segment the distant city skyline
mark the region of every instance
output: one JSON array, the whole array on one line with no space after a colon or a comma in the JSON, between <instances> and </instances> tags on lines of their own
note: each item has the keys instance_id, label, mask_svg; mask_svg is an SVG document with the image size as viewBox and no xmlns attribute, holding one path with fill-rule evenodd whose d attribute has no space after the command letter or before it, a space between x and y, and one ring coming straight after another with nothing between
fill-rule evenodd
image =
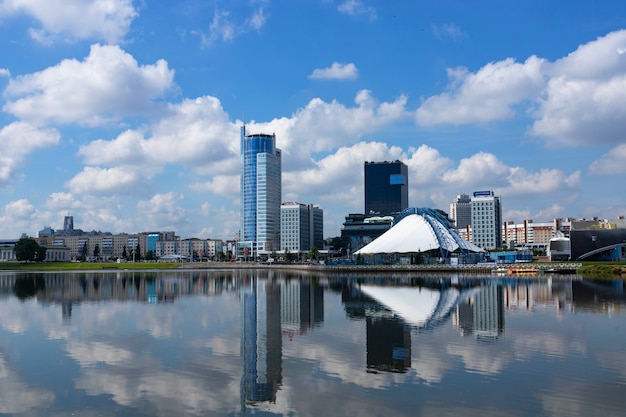
<instances>
[{"instance_id":1,"label":"distant city skyline","mask_svg":"<svg viewBox=\"0 0 626 417\"><path fill-rule=\"evenodd\" d=\"M105 9L96 1L66 0L62 3L0 1L2 52L0 79L0 238L34 235L45 226L61 230L63 216L70 212L82 229L119 233L149 230L175 230L183 237L234 239L240 232L240 127L244 122L250 131L274 135L282 154L282 201L315 204L323 210L325 237L338 236L346 215L363 211L363 162L400 160L408 166L408 206L447 210L456 195L491 189L501 198L503 221L549 221L555 218L615 218L626 213L626 200L622 185L626 169L626 24L626 3L612 0L557 2L480 2L475 4L419 1L325 0L306 2L247 1L215 2L189 0L182 3L109 0Z\"/></svg>"}]
</instances>

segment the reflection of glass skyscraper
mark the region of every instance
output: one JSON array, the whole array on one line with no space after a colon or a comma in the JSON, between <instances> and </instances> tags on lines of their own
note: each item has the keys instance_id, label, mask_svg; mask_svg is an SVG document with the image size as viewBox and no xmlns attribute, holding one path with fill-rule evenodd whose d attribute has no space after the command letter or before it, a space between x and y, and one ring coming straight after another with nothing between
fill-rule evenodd
<instances>
[{"instance_id":1,"label":"reflection of glass skyscraper","mask_svg":"<svg viewBox=\"0 0 626 417\"><path fill-rule=\"evenodd\" d=\"M242 331L241 352L243 360L242 399L246 402L275 401L277 392L282 380L282 349L280 316L281 312L281 289L279 284L256 278L251 279L249 287L243 289L242 298Z\"/></svg>"},{"instance_id":2,"label":"reflection of glass skyscraper","mask_svg":"<svg viewBox=\"0 0 626 417\"><path fill-rule=\"evenodd\" d=\"M281 163L281 150L276 148L275 135L261 134L247 135L244 125L241 129L241 140L240 144L241 158L240 194L241 198L241 227L240 246L243 252L239 254L255 257L259 252L280 251Z\"/></svg>"}]
</instances>

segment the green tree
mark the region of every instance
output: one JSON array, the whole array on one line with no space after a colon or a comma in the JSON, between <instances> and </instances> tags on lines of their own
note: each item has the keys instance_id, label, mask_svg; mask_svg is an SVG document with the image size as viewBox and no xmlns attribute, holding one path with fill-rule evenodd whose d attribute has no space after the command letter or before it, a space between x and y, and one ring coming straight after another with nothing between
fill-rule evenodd
<instances>
[{"instance_id":1,"label":"green tree","mask_svg":"<svg viewBox=\"0 0 626 417\"><path fill-rule=\"evenodd\" d=\"M341 247L341 238L339 237L332 237L334 238L330 238L326 239L326 244L332 248L333 249L338 251Z\"/></svg>"},{"instance_id":2,"label":"green tree","mask_svg":"<svg viewBox=\"0 0 626 417\"><path fill-rule=\"evenodd\" d=\"M319 251L316 246L312 246L309 251L309 258L317 260L319 253Z\"/></svg>"},{"instance_id":3,"label":"green tree","mask_svg":"<svg viewBox=\"0 0 626 417\"><path fill-rule=\"evenodd\" d=\"M146 251L145 260L151 261L155 259L154 252L151 250Z\"/></svg>"},{"instance_id":4,"label":"green tree","mask_svg":"<svg viewBox=\"0 0 626 417\"><path fill-rule=\"evenodd\" d=\"M44 262L46 258L47 248L44 246L39 245L36 252L36 261L39 262Z\"/></svg>"},{"instance_id":5,"label":"green tree","mask_svg":"<svg viewBox=\"0 0 626 417\"><path fill-rule=\"evenodd\" d=\"M31 262L37 260L38 250L40 246L34 239L30 238L20 238L16 243L14 247L14 252L17 260L20 261ZM40 259L41 261L44 259Z\"/></svg>"},{"instance_id":6,"label":"green tree","mask_svg":"<svg viewBox=\"0 0 626 417\"><path fill-rule=\"evenodd\" d=\"M83 246L81 250L81 260L85 261L87 257L88 251L88 247L87 242L84 242Z\"/></svg>"},{"instance_id":7,"label":"green tree","mask_svg":"<svg viewBox=\"0 0 626 417\"><path fill-rule=\"evenodd\" d=\"M126 260L127 258L127 250L125 244L123 247L122 256L121 254L122 259Z\"/></svg>"},{"instance_id":8,"label":"green tree","mask_svg":"<svg viewBox=\"0 0 626 417\"><path fill-rule=\"evenodd\" d=\"M98 258L100 255L100 249L99 244L95 244L93 252L93 256L96 258Z\"/></svg>"},{"instance_id":9,"label":"green tree","mask_svg":"<svg viewBox=\"0 0 626 417\"><path fill-rule=\"evenodd\" d=\"M141 260L141 249L139 244L136 245L134 256L135 254L134 260L138 260L137 261Z\"/></svg>"}]
</instances>

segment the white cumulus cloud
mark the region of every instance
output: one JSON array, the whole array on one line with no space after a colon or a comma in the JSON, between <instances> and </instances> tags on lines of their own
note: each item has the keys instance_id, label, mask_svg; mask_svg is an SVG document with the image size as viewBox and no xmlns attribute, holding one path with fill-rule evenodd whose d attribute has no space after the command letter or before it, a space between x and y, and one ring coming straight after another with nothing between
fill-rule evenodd
<instances>
[{"instance_id":1,"label":"white cumulus cloud","mask_svg":"<svg viewBox=\"0 0 626 417\"><path fill-rule=\"evenodd\" d=\"M533 56L521 63L512 58L486 64L473 73L463 67L447 69L449 81L446 92L426 98L415 113L416 123L420 126L479 124L509 119L520 115L531 118L528 134L542 139L550 146L613 145L624 141L623 133L626 129L626 74L626 30L619 30L582 45L566 56L553 62ZM521 113L519 106L527 106Z\"/></svg>"},{"instance_id":2,"label":"white cumulus cloud","mask_svg":"<svg viewBox=\"0 0 626 417\"><path fill-rule=\"evenodd\" d=\"M377 17L376 9L374 7L366 5L362 0L347 0L338 5L338 11L345 14L355 17L362 17L366 18L370 20L375 20Z\"/></svg>"},{"instance_id":3,"label":"white cumulus cloud","mask_svg":"<svg viewBox=\"0 0 626 417\"><path fill-rule=\"evenodd\" d=\"M589 172L593 174L602 175L617 175L626 173L626 144L621 144L612 149L597 160L592 163L589 167Z\"/></svg>"},{"instance_id":4,"label":"white cumulus cloud","mask_svg":"<svg viewBox=\"0 0 626 417\"><path fill-rule=\"evenodd\" d=\"M154 126L133 130L127 130L113 140L95 140L80 148L79 154L84 156L86 164L112 166L141 167L152 170L169 163L178 163L193 166L200 170L209 170L214 173L235 171L239 165L239 126L229 120L227 115L222 108L219 100L213 97L206 96L195 99L187 99L178 104L170 104L166 115L156 121Z\"/></svg>"},{"instance_id":5,"label":"white cumulus cloud","mask_svg":"<svg viewBox=\"0 0 626 417\"><path fill-rule=\"evenodd\" d=\"M450 79L449 91L426 99L416 112L416 120L419 125L430 126L444 123L453 124L482 123L511 118L515 115L514 105L523 101L536 98L546 83L542 72L543 60L533 56L529 58L523 63L519 63L511 58L501 61L489 63L473 74L465 68L448 69L448 75Z\"/></svg>"},{"instance_id":6,"label":"white cumulus cloud","mask_svg":"<svg viewBox=\"0 0 626 417\"><path fill-rule=\"evenodd\" d=\"M597 144L618 144L624 141L623 133L626 129L626 109L623 104L626 100L626 55L621 52L626 46L626 30L620 30L599 38L581 46L567 56L547 67L551 78L539 102L539 106L533 115L536 119L530 130L531 134L547 138L552 144L571 146Z\"/></svg>"},{"instance_id":7,"label":"white cumulus cloud","mask_svg":"<svg viewBox=\"0 0 626 417\"><path fill-rule=\"evenodd\" d=\"M345 64L334 62L331 67L315 69L309 76L309 78L314 79L341 80L350 79L354 79L358 78L358 70L354 63L349 63Z\"/></svg>"},{"instance_id":8,"label":"white cumulus cloud","mask_svg":"<svg viewBox=\"0 0 626 417\"><path fill-rule=\"evenodd\" d=\"M137 205L137 209L141 212L144 217L143 223L149 228L153 228L161 230L174 230L187 220L187 210L180 205L185 196L175 192L154 195L150 200L140 201Z\"/></svg>"},{"instance_id":9,"label":"white cumulus cloud","mask_svg":"<svg viewBox=\"0 0 626 417\"><path fill-rule=\"evenodd\" d=\"M71 41L77 39L95 40L116 43L122 40L128 32L132 21L139 15L131 0L1 0L0 5L0 18L16 16L22 14L28 15L36 20L40 26L30 28L29 33L35 40L44 43L50 43L59 38Z\"/></svg>"},{"instance_id":10,"label":"white cumulus cloud","mask_svg":"<svg viewBox=\"0 0 626 417\"><path fill-rule=\"evenodd\" d=\"M145 189L144 179L142 175L131 169L120 167L114 167L106 169L97 167L87 166L70 180L67 185L73 194L112 195L118 195L122 194L131 195L136 195L139 190Z\"/></svg>"},{"instance_id":11,"label":"white cumulus cloud","mask_svg":"<svg viewBox=\"0 0 626 417\"><path fill-rule=\"evenodd\" d=\"M14 180L16 174L22 169L27 155L35 151L45 148L54 146L58 144L60 140L60 135L55 129L40 129L30 124L23 122L14 122L0 129L0 142L2 145L2 151L0 154L0 188L9 184Z\"/></svg>"},{"instance_id":12,"label":"white cumulus cloud","mask_svg":"<svg viewBox=\"0 0 626 417\"><path fill-rule=\"evenodd\" d=\"M82 61L67 59L54 66L33 74L16 77L11 80L5 92L8 98L3 110L25 120L36 122L78 123L92 125L97 125L110 120L118 120L135 115L147 115L155 110L155 100L172 87L174 71L169 69L166 61L160 60L152 65L139 65L133 57L117 46L95 44L91 47L89 55Z\"/></svg>"}]
</instances>

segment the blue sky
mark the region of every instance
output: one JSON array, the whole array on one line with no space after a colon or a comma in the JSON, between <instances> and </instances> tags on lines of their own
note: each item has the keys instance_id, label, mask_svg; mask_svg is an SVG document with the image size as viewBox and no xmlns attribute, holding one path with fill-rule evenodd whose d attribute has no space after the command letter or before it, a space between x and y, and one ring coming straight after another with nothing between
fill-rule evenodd
<instances>
[{"instance_id":1,"label":"blue sky","mask_svg":"<svg viewBox=\"0 0 626 417\"><path fill-rule=\"evenodd\" d=\"M45 226L61 229L64 215L73 214L76 228L117 233L175 229L183 237L234 239L239 228L239 129L244 119L249 133L275 133L283 156L283 200L318 204L325 212L325 237L338 236L346 214L363 212L363 161L403 160L409 167L409 205L445 209L457 194L490 189L502 197L504 219L510 221L549 221L557 217L613 218L626 214L626 2L606 1L418 1L328 0L274 1L0 0L0 238L34 235Z\"/></svg>"}]
</instances>

